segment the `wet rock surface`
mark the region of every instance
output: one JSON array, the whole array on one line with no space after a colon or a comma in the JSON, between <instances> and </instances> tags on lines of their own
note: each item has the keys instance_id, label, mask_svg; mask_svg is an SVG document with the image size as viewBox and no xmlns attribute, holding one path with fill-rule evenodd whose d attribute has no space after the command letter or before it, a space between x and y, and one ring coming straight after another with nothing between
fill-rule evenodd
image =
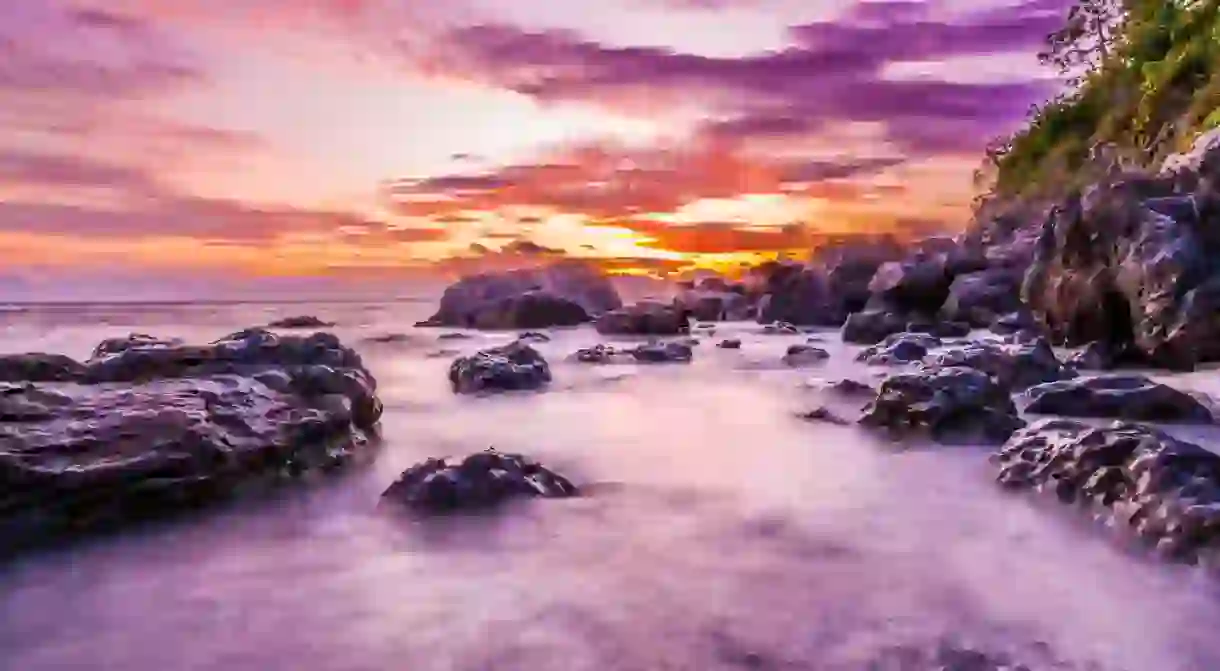
<instances>
[{"instance_id":1,"label":"wet rock surface","mask_svg":"<svg viewBox=\"0 0 1220 671\"><path fill-rule=\"evenodd\" d=\"M337 468L370 455L382 410L374 379L356 354L332 335L282 336L252 328L207 345L187 345L137 334L124 345L121 338L98 345L99 356L77 366L70 382L39 380L0 383L0 526L13 533L3 534L5 542L24 542L23 537L115 524L225 497L251 482Z\"/></svg>"},{"instance_id":2,"label":"wet rock surface","mask_svg":"<svg viewBox=\"0 0 1220 671\"><path fill-rule=\"evenodd\" d=\"M1038 414L1052 414L1088 418L1109 418L1145 421L1180 422L1210 424L1215 421L1211 410L1199 399L1188 393L1138 375L1097 375L1043 384L1029 388L1023 395L1027 412Z\"/></svg>"},{"instance_id":3,"label":"wet rock surface","mask_svg":"<svg viewBox=\"0 0 1220 671\"><path fill-rule=\"evenodd\" d=\"M967 367L950 367L916 372L890 375L881 384L875 399L869 403L859 421L862 426L885 430L894 438L918 435L924 435L943 443L973 442L1002 443L1023 423L1010 396L1010 390L985 373Z\"/></svg>"},{"instance_id":4,"label":"wet rock surface","mask_svg":"<svg viewBox=\"0 0 1220 671\"><path fill-rule=\"evenodd\" d=\"M935 336L929 334L913 333L899 333L888 336L881 342L864 349L856 357L856 361L870 365L897 365L913 363L920 361L928 354L929 350L941 346L941 340Z\"/></svg>"},{"instance_id":5,"label":"wet rock surface","mask_svg":"<svg viewBox=\"0 0 1220 671\"><path fill-rule=\"evenodd\" d=\"M643 344L633 347L619 347L603 344L577 350L572 356L577 362L602 364L629 361L644 363L690 363L693 359L693 349L688 343L674 342L656 342Z\"/></svg>"},{"instance_id":6,"label":"wet rock surface","mask_svg":"<svg viewBox=\"0 0 1220 671\"><path fill-rule=\"evenodd\" d=\"M564 261L543 267L467 276L444 290L437 313L417 326L442 326L487 329L534 329L581 324L604 312L622 307L622 301L608 278L592 266L574 261Z\"/></svg>"},{"instance_id":7,"label":"wet rock surface","mask_svg":"<svg viewBox=\"0 0 1220 671\"><path fill-rule=\"evenodd\" d=\"M788 347L787 351L782 358L782 362L789 366L796 367L812 365L822 362L830 358L830 354L824 349L807 344L796 344Z\"/></svg>"},{"instance_id":8,"label":"wet rock surface","mask_svg":"<svg viewBox=\"0 0 1220 671\"><path fill-rule=\"evenodd\" d=\"M687 333L690 329L690 315L679 307L657 301L641 301L629 306L609 311L598 318L594 324L598 333L604 335L650 335L661 336Z\"/></svg>"},{"instance_id":9,"label":"wet rock surface","mask_svg":"<svg viewBox=\"0 0 1220 671\"><path fill-rule=\"evenodd\" d=\"M885 309L871 308L862 312L854 313L848 317L841 332L841 336L844 342L870 345L878 343L892 335L902 333L924 333L943 338L963 337L969 334L971 327L964 323L934 319L920 315L892 311Z\"/></svg>"},{"instance_id":10,"label":"wet rock surface","mask_svg":"<svg viewBox=\"0 0 1220 671\"><path fill-rule=\"evenodd\" d=\"M992 460L998 467L997 482L1012 489L1047 489L1064 502L1090 503L1111 510L1115 517L1172 557L1189 560L1204 558L1214 563L1220 543L1220 456L1193 443L1186 442L1150 426L1121 422L1098 428L1075 420L1043 419L1015 433Z\"/></svg>"},{"instance_id":11,"label":"wet rock surface","mask_svg":"<svg viewBox=\"0 0 1220 671\"><path fill-rule=\"evenodd\" d=\"M388 501L414 511L433 514L490 509L515 498L565 498L577 496L580 492L569 480L522 455L505 453L491 449L459 459L429 459L406 470L382 495L383 501Z\"/></svg>"},{"instance_id":12,"label":"wet rock surface","mask_svg":"<svg viewBox=\"0 0 1220 671\"><path fill-rule=\"evenodd\" d=\"M453 392L460 394L474 394L504 391L522 391L542 389L553 380L549 364L537 350L520 341L515 341L507 345L483 350L472 355L455 359L449 368L449 378Z\"/></svg>"},{"instance_id":13,"label":"wet rock surface","mask_svg":"<svg viewBox=\"0 0 1220 671\"><path fill-rule=\"evenodd\" d=\"M1041 338L1026 342L999 343L984 341L953 345L924 357L923 362L926 367L949 367L962 366L976 369L994 376L1001 385L1019 390L1035 385L1076 378L1077 373L1059 361L1048 342Z\"/></svg>"},{"instance_id":14,"label":"wet rock surface","mask_svg":"<svg viewBox=\"0 0 1220 671\"><path fill-rule=\"evenodd\" d=\"M741 349L742 345L742 341L739 339L732 338L721 340L717 345L717 347L723 349Z\"/></svg>"}]
</instances>

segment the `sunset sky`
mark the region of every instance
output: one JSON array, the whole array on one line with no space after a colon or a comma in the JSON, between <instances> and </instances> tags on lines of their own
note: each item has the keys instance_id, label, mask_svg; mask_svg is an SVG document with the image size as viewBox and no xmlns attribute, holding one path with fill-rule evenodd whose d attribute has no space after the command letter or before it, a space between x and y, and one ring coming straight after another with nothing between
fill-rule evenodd
<instances>
[{"instance_id":1,"label":"sunset sky","mask_svg":"<svg viewBox=\"0 0 1220 671\"><path fill-rule=\"evenodd\" d=\"M7 274L103 271L375 278L513 265L552 255L596 258L613 270L674 271L694 267L729 268L785 253L803 255L825 235L892 230L913 234L964 224L981 149L991 137L1012 129L1056 84L1033 56L1043 36L1060 24L1064 1L608 0L4 0L0 5L0 252Z\"/></svg>"}]
</instances>

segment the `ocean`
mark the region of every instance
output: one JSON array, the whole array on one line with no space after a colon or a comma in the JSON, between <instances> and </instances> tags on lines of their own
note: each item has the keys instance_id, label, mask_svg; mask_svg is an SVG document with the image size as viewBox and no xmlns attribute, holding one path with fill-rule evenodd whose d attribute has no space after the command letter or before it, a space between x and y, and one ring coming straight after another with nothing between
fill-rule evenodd
<instances>
[{"instance_id":1,"label":"ocean","mask_svg":"<svg viewBox=\"0 0 1220 671\"><path fill-rule=\"evenodd\" d=\"M317 484L290 487L170 519L19 556L0 566L0 669L164 671L713 671L723 669L906 671L998 669L1124 671L1213 671L1220 668L1220 606L1213 577L1147 557L1073 508L998 488L985 446L896 445L850 426L804 421L796 413L822 403L815 380L875 379L883 370L859 365L833 329L817 334L831 359L799 370L778 363L785 349L808 336L764 334L756 323L722 324L698 346L692 364L596 366L565 361L572 350L600 341L590 327L559 330L538 347L552 364L556 382L545 392L475 398L452 395L445 374L453 356L511 340L512 334L469 333L467 338L437 339L444 330L412 328L435 304L430 300L375 303L27 305L0 311L0 352L51 351L84 358L102 338L139 332L204 341L288 315L311 314L340 324L332 330L361 353L380 384L385 444L373 465ZM426 457L468 453L489 447L531 455L589 490L586 497L515 504L490 515L409 520L378 507L379 495L403 469ZM1169 378L1193 389L1217 388L1214 370ZM741 351L715 348L721 337L741 337ZM405 333L405 341L377 344L370 336Z\"/></svg>"}]
</instances>

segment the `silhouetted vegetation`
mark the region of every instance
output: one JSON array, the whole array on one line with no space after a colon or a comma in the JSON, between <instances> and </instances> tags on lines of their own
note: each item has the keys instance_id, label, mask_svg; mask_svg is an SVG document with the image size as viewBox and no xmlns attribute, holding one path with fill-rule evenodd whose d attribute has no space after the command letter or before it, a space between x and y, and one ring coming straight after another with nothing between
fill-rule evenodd
<instances>
[{"instance_id":1,"label":"silhouetted vegetation","mask_svg":"<svg viewBox=\"0 0 1220 671\"><path fill-rule=\"evenodd\" d=\"M1049 36L1041 61L1060 70L1069 84L1067 91L1033 110L1027 126L991 146L979 176L988 198L1054 194L1088 180L1096 164L1089 160L1097 146L1109 146L1112 159L1137 165L1151 165L1170 153L1186 149L1200 132L1220 126L1220 0L1079 0L1069 13L1062 29Z\"/></svg>"}]
</instances>

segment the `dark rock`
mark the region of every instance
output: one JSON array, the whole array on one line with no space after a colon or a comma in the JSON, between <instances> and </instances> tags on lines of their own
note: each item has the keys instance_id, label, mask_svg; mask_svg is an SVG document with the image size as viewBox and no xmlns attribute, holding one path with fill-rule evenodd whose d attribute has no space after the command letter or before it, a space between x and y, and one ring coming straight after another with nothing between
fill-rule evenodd
<instances>
[{"instance_id":1,"label":"dark rock","mask_svg":"<svg viewBox=\"0 0 1220 671\"><path fill-rule=\"evenodd\" d=\"M596 320L595 327L598 333L605 335L676 335L689 332L689 314L674 306L654 301L640 301L630 306L609 311Z\"/></svg>"},{"instance_id":2,"label":"dark rock","mask_svg":"<svg viewBox=\"0 0 1220 671\"><path fill-rule=\"evenodd\" d=\"M896 365L912 363L920 361L927 355L929 350L941 346L941 340L935 336L922 333L898 333L886 337L882 342L862 350L856 357L856 361L872 365Z\"/></svg>"},{"instance_id":3,"label":"dark rock","mask_svg":"<svg viewBox=\"0 0 1220 671\"><path fill-rule=\"evenodd\" d=\"M796 367L810 365L822 362L829 358L830 354L826 350L807 344L798 344L789 346L781 361L789 366Z\"/></svg>"},{"instance_id":4,"label":"dark rock","mask_svg":"<svg viewBox=\"0 0 1220 671\"><path fill-rule=\"evenodd\" d=\"M764 325L762 333L770 335L799 335L801 332L798 327L788 322L781 321Z\"/></svg>"},{"instance_id":5,"label":"dark rock","mask_svg":"<svg viewBox=\"0 0 1220 671\"><path fill-rule=\"evenodd\" d=\"M1013 270L997 268L957 275L950 286L948 296L941 309L941 315L948 320L966 323L976 328L988 328L998 316L1014 312L1020 308L1020 289L1022 276Z\"/></svg>"},{"instance_id":6,"label":"dark rock","mask_svg":"<svg viewBox=\"0 0 1220 671\"><path fill-rule=\"evenodd\" d=\"M680 310L686 309L696 320L711 322L748 319L751 307L750 301L744 292L744 287L732 284L720 277L707 277L682 289L674 299L674 306Z\"/></svg>"},{"instance_id":7,"label":"dark rock","mask_svg":"<svg viewBox=\"0 0 1220 671\"><path fill-rule=\"evenodd\" d=\"M864 395L869 396L873 396L878 392L873 387L865 383L850 379L842 379L828 385L828 389L840 394L847 396Z\"/></svg>"},{"instance_id":8,"label":"dark rock","mask_svg":"<svg viewBox=\"0 0 1220 671\"><path fill-rule=\"evenodd\" d=\"M445 290L436 315L417 325L499 329L537 329L578 324L623 305L608 277L592 266L576 261L563 261L539 268L480 274L463 278Z\"/></svg>"},{"instance_id":9,"label":"dark rock","mask_svg":"<svg viewBox=\"0 0 1220 671\"><path fill-rule=\"evenodd\" d=\"M521 342L537 342L542 343L551 341L551 337L547 334L533 331L527 331L519 334L518 333L517 340Z\"/></svg>"},{"instance_id":10,"label":"dark rock","mask_svg":"<svg viewBox=\"0 0 1220 671\"><path fill-rule=\"evenodd\" d=\"M1024 331L1031 332L1036 331L1039 326L1033 315L1024 309L1019 309L997 317L990 325L990 330L994 333L1001 335L1008 335Z\"/></svg>"},{"instance_id":11,"label":"dark rock","mask_svg":"<svg viewBox=\"0 0 1220 671\"><path fill-rule=\"evenodd\" d=\"M610 363L629 359L633 361L647 363L689 363L693 358L693 348L687 344L675 342L652 342L629 348L618 348L603 344L577 350L572 357L577 361L584 363Z\"/></svg>"},{"instance_id":12,"label":"dark rock","mask_svg":"<svg viewBox=\"0 0 1220 671\"><path fill-rule=\"evenodd\" d=\"M1107 371L1122 367L1154 367L1154 362L1149 361L1142 351L1130 344L1122 345L1115 345L1102 341L1097 341L1087 345L1080 351L1075 353L1068 361L1069 365L1081 370L1090 370Z\"/></svg>"},{"instance_id":13,"label":"dark rock","mask_svg":"<svg viewBox=\"0 0 1220 671\"><path fill-rule=\"evenodd\" d=\"M741 339L725 339L717 344L717 347L724 349L740 349L742 345Z\"/></svg>"},{"instance_id":14,"label":"dark rock","mask_svg":"<svg viewBox=\"0 0 1220 671\"><path fill-rule=\"evenodd\" d=\"M1001 385L988 375L972 368L958 367L891 375L883 381L875 399L867 407L859 422L862 426L885 429L895 438L920 433L942 443L972 442L1001 443L1023 424L1011 399L1009 389Z\"/></svg>"},{"instance_id":15,"label":"dark rock","mask_svg":"<svg viewBox=\"0 0 1220 671\"><path fill-rule=\"evenodd\" d=\"M841 318L831 306L825 273L820 269L793 262L770 262L753 270L759 278L761 297L758 302L756 318L759 323L787 322L792 324L811 325L825 324L832 325L839 323Z\"/></svg>"},{"instance_id":16,"label":"dark rock","mask_svg":"<svg viewBox=\"0 0 1220 671\"><path fill-rule=\"evenodd\" d=\"M514 342L505 346L484 350L469 356L456 359L450 366L449 377L454 393L469 394L493 391L509 391L536 390L544 387L552 381L550 367L541 354L525 343Z\"/></svg>"},{"instance_id":17,"label":"dark rock","mask_svg":"<svg viewBox=\"0 0 1220 671\"><path fill-rule=\"evenodd\" d=\"M907 319L903 315L884 310L867 310L849 315L842 329L841 336L843 342L861 344L875 344L881 342L888 336L906 331Z\"/></svg>"},{"instance_id":18,"label":"dark rock","mask_svg":"<svg viewBox=\"0 0 1220 671\"><path fill-rule=\"evenodd\" d=\"M65 355L41 353L18 354L0 355L0 381L8 381L55 382L76 380L84 374L84 365Z\"/></svg>"},{"instance_id":19,"label":"dark rock","mask_svg":"<svg viewBox=\"0 0 1220 671\"><path fill-rule=\"evenodd\" d=\"M1046 219L1023 288L1023 298L1059 344L1077 346L1100 340L1118 349L1132 344L1160 366L1186 370L1203 361L1220 360L1220 269L1214 261L1220 254L1220 236L1214 223L1220 211L1209 211L1209 203L1219 204L1214 187L1220 174L1205 172L1220 160L1220 146L1200 145L1196 161L1184 160L1158 178L1122 176L1092 185L1056 206Z\"/></svg>"},{"instance_id":20,"label":"dark rock","mask_svg":"<svg viewBox=\"0 0 1220 671\"><path fill-rule=\"evenodd\" d=\"M1016 343L974 342L952 346L926 356L923 363L927 367L967 367L982 371L994 377L1004 386L1019 390L1045 383L1076 378L1076 372L1058 360L1048 342L1042 338L1030 342Z\"/></svg>"},{"instance_id":21,"label":"dark rock","mask_svg":"<svg viewBox=\"0 0 1220 671\"><path fill-rule=\"evenodd\" d=\"M513 498L564 498L578 496L578 489L566 478L521 455L501 453L490 449L459 460L445 459L429 459L408 469L382 493L383 500L387 500L413 511L432 514L493 508Z\"/></svg>"},{"instance_id":22,"label":"dark rock","mask_svg":"<svg viewBox=\"0 0 1220 671\"><path fill-rule=\"evenodd\" d=\"M0 544L25 543L50 532L106 526L228 496L249 482L336 468L369 455L383 407L376 395L376 383L357 355L331 335L281 336L252 329L207 345L150 345L151 338L133 338L133 347L98 347L102 354L75 371L72 382L7 384L0 386L0 539Z\"/></svg>"},{"instance_id":23,"label":"dark rock","mask_svg":"<svg viewBox=\"0 0 1220 671\"><path fill-rule=\"evenodd\" d=\"M1149 426L1119 422L1097 428L1074 420L1044 419L1014 434L993 459L999 468L997 482L1006 487L1016 489L1051 488L1063 502L1089 502L1112 510L1115 518L1127 524L1141 536L1179 559L1196 559L1200 550L1208 548L1214 553L1220 539L1220 457L1210 451Z\"/></svg>"},{"instance_id":24,"label":"dark rock","mask_svg":"<svg viewBox=\"0 0 1220 671\"><path fill-rule=\"evenodd\" d=\"M410 335L402 333L386 333L371 336L364 338L363 342L371 344L405 344L412 343L414 340Z\"/></svg>"},{"instance_id":25,"label":"dark rock","mask_svg":"<svg viewBox=\"0 0 1220 671\"><path fill-rule=\"evenodd\" d=\"M843 426L847 426L852 423L848 421L827 408L819 406L807 411L798 414L798 418L810 421L818 421Z\"/></svg>"},{"instance_id":26,"label":"dark rock","mask_svg":"<svg viewBox=\"0 0 1220 671\"><path fill-rule=\"evenodd\" d=\"M307 328L329 328L336 325L331 322L327 322L315 316L305 315L299 316L291 316L273 321L268 324L268 328L292 329Z\"/></svg>"},{"instance_id":27,"label":"dark rock","mask_svg":"<svg viewBox=\"0 0 1220 671\"><path fill-rule=\"evenodd\" d=\"M823 269L827 291L828 307L821 325L840 326L848 315L863 310L871 297L869 284L880 266L887 262L898 261L906 255L907 251L901 243L891 236L867 236L856 234L818 246L811 260Z\"/></svg>"},{"instance_id":28,"label":"dark rock","mask_svg":"<svg viewBox=\"0 0 1220 671\"><path fill-rule=\"evenodd\" d=\"M95 347L91 355L91 359L99 359L114 354L118 354L130 349L171 348L180 346L185 344L183 340L178 338L172 338L166 339L146 334L134 333L124 337L112 338L104 340Z\"/></svg>"},{"instance_id":29,"label":"dark rock","mask_svg":"<svg viewBox=\"0 0 1220 671\"><path fill-rule=\"evenodd\" d=\"M888 308L897 312L911 313L937 314L948 297L951 284L953 280L943 259L934 258L917 258L886 263L880 266L869 284L875 306Z\"/></svg>"},{"instance_id":30,"label":"dark rock","mask_svg":"<svg viewBox=\"0 0 1220 671\"><path fill-rule=\"evenodd\" d=\"M960 338L968 336L972 329L968 323L922 318L917 317L905 325L906 332L930 334L942 338Z\"/></svg>"},{"instance_id":31,"label":"dark rock","mask_svg":"<svg viewBox=\"0 0 1220 671\"><path fill-rule=\"evenodd\" d=\"M1038 385L1026 390L1022 398L1027 401L1026 412L1038 414L1054 414L1076 417L1109 418L1144 421L1208 423L1215 422L1211 410L1199 400L1190 394L1137 375L1104 375L1079 378Z\"/></svg>"},{"instance_id":32,"label":"dark rock","mask_svg":"<svg viewBox=\"0 0 1220 671\"><path fill-rule=\"evenodd\" d=\"M436 339L439 341L450 340L464 340L472 338L472 336L468 334L459 332L446 332L438 335Z\"/></svg>"}]
</instances>

